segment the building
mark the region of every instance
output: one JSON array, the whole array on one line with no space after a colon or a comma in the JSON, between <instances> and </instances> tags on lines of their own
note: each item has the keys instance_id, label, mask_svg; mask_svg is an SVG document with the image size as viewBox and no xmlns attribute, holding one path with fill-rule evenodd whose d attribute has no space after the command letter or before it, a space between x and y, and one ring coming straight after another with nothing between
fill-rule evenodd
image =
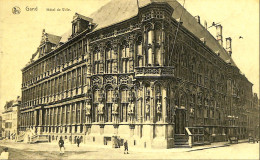
<instances>
[{"instance_id":1,"label":"building","mask_svg":"<svg viewBox=\"0 0 260 160\"><path fill-rule=\"evenodd\" d=\"M18 133L19 127L18 119L20 108L21 103L21 99L19 95L16 100L12 100L5 103L7 104L4 106L4 112L2 112L2 128L1 133L2 131L2 137L6 139L15 140Z\"/></svg>"},{"instance_id":2,"label":"building","mask_svg":"<svg viewBox=\"0 0 260 160\"><path fill-rule=\"evenodd\" d=\"M248 117L255 113L245 111L252 106L252 83L242 74L232 59L232 41L230 37L226 38L226 49L223 48L222 25L216 25L217 37L213 37L207 30L207 25L201 25L199 16L194 17L182 7L175 7L180 5L176 0L157 0L151 1L113 0L88 17L76 13L72 21L72 30L62 36L52 35L43 31L40 45L28 64L22 70L22 103L20 121L20 130L24 131L29 128L33 129L38 135L48 135L50 141L57 141L60 136L72 142L79 136L85 143L114 144L118 140L122 142L127 139L130 146L161 148L171 148L182 144L190 138L190 146L214 141L224 141L231 136L236 136L240 139L247 138L248 134Z\"/></svg>"},{"instance_id":3,"label":"building","mask_svg":"<svg viewBox=\"0 0 260 160\"><path fill-rule=\"evenodd\" d=\"M0 116L0 139L2 139L2 134L3 130L2 125L2 116Z\"/></svg>"}]
</instances>

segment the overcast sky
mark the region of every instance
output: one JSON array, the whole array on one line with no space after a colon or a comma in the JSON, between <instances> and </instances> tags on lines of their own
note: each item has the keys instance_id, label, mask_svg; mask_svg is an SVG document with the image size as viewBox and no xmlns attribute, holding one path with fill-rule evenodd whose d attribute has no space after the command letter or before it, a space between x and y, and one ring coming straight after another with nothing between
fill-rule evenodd
<instances>
[{"instance_id":1,"label":"overcast sky","mask_svg":"<svg viewBox=\"0 0 260 160\"><path fill-rule=\"evenodd\" d=\"M49 33L60 35L68 31L71 26L72 16L77 12L86 16L87 16L111 0L65 0L61 1L53 0L38 1L6 0L0 0L0 111L3 111L3 108L6 101L14 99L19 95L21 95L21 83L22 77L21 70L29 60L39 45L41 39L42 29L45 29ZM223 26L223 38L232 37L233 41L233 52L232 57L239 68L254 85L254 92L259 93L259 7L259 0L186 0L185 7L193 16L200 15L202 23L205 19L208 23L208 27L213 22L220 22ZM71 11L54 12L46 11L46 8L67 8ZM12 7L17 6L21 8L21 14L17 15L12 14ZM31 7L37 7L37 11L26 11L26 6ZM213 26L210 31L215 37L215 29ZM183 0L178 1L183 5ZM243 37L243 39L239 39L239 35Z\"/></svg>"}]
</instances>

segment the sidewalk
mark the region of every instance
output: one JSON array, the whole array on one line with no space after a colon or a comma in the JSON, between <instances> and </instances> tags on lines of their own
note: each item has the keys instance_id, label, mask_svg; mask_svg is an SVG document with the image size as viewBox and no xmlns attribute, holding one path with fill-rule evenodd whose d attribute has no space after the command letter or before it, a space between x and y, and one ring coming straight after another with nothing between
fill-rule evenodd
<instances>
[{"instance_id":1,"label":"sidewalk","mask_svg":"<svg viewBox=\"0 0 260 160\"><path fill-rule=\"evenodd\" d=\"M215 142L217 143L212 143L209 145L195 146L191 148L179 148L161 149L141 148L134 147L130 148L129 148L131 152L140 153L147 153L151 152L155 153L168 152L189 152L202 150L216 148L222 147L226 147L232 145L237 145L235 144L230 144L227 142ZM59 151L59 148L58 143L42 143L30 144L18 142L14 142L0 141L0 146L3 146L22 150L26 149L28 151ZM100 149L108 149L113 151L114 152L119 151L117 152L121 152L123 151L123 147L119 148L113 148L110 146L102 145L84 144L80 144L80 148L79 146L78 148L76 144L65 143L65 150L68 151L80 152L85 151L100 151ZM239 143L243 143L248 142L248 140L239 140Z\"/></svg>"}]
</instances>

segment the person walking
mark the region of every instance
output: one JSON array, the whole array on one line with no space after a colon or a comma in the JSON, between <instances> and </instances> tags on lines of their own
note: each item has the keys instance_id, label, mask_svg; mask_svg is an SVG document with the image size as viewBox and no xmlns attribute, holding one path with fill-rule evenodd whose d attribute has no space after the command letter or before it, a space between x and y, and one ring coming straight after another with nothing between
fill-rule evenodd
<instances>
[{"instance_id":1,"label":"person walking","mask_svg":"<svg viewBox=\"0 0 260 160\"><path fill-rule=\"evenodd\" d=\"M60 154L64 154L65 150L64 143L64 139L63 141L62 137L60 137L59 144L60 150Z\"/></svg>"},{"instance_id":2,"label":"person walking","mask_svg":"<svg viewBox=\"0 0 260 160\"><path fill-rule=\"evenodd\" d=\"M81 138L77 137L76 141L77 143L78 148L80 143L80 139Z\"/></svg>"},{"instance_id":3,"label":"person walking","mask_svg":"<svg viewBox=\"0 0 260 160\"><path fill-rule=\"evenodd\" d=\"M128 144L127 139L124 143L124 154L129 154L128 153ZM125 153L125 152L126 152L127 153Z\"/></svg>"}]
</instances>

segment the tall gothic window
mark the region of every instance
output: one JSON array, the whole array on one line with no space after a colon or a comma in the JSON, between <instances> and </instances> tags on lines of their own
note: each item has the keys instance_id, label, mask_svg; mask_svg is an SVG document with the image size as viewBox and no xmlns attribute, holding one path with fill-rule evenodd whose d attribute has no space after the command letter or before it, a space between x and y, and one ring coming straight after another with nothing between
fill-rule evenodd
<instances>
[{"instance_id":1,"label":"tall gothic window","mask_svg":"<svg viewBox=\"0 0 260 160\"><path fill-rule=\"evenodd\" d=\"M110 45L108 45L105 51L105 54L106 58L105 56L106 64L106 73L112 73L112 68L113 60L112 62L113 51Z\"/></svg>"},{"instance_id":2,"label":"tall gothic window","mask_svg":"<svg viewBox=\"0 0 260 160\"><path fill-rule=\"evenodd\" d=\"M128 98L129 92L127 88L125 87L120 90L121 98L121 105L120 120L122 122L127 122L127 118L128 102Z\"/></svg>"},{"instance_id":3,"label":"tall gothic window","mask_svg":"<svg viewBox=\"0 0 260 160\"><path fill-rule=\"evenodd\" d=\"M97 116L98 110L98 105L99 91L96 89L95 89L93 94L94 98L93 96L94 104L93 108L94 106L93 118L93 122L98 122L98 114Z\"/></svg>"},{"instance_id":4,"label":"tall gothic window","mask_svg":"<svg viewBox=\"0 0 260 160\"><path fill-rule=\"evenodd\" d=\"M106 107L105 116L106 114L105 119L105 121L108 122L112 122L112 103L113 105L112 100L112 95L113 91L112 87L108 87L110 88L107 88L106 93Z\"/></svg>"},{"instance_id":5,"label":"tall gothic window","mask_svg":"<svg viewBox=\"0 0 260 160\"><path fill-rule=\"evenodd\" d=\"M137 63L137 66L141 67L142 65L143 67L143 57L142 46L143 48L142 41L142 37L141 36L139 37L138 38L136 45L137 46L136 49L137 61L138 59Z\"/></svg>"},{"instance_id":6,"label":"tall gothic window","mask_svg":"<svg viewBox=\"0 0 260 160\"><path fill-rule=\"evenodd\" d=\"M121 48L120 49L121 55L122 61L121 59L122 63L121 71L122 73L126 73L128 72L130 67L129 64L129 59L130 55L129 50L129 43L128 45L126 41L125 40L122 44Z\"/></svg>"},{"instance_id":7,"label":"tall gothic window","mask_svg":"<svg viewBox=\"0 0 260 160\"><path fill-rule=\"evenodd\" d=\"M153 64L152 48L154 37L154 32L151 28L150 25L147 30L147 42L148 46L147 55L147 62L149 66Z\"/></svg>"},{"instance_id":8,"label":"tall gothic window","mask_svg":"<svg viewBox=\"0 0 260 160\"><path fill-rule=\"evenodd\" d=\"M155 65L162 65L161 61L162 61L161 57L162 55L161 51L162 37L162 26L160 24L156 24L158 25L155 25L155 43L156 41L155 48Z\"/></svg>"},{"instance_id":9,"label":"tall gothic window","mask_svg":"<svg viewBox=\"0 0 260 160\"><path fill-rule=\"evenodd\" d=\"M99 62L101 58L100 56L101 56L100 50L97 49L99 48L95 48L94 55L94 73L97 74L100 72L100 62Z\"/></svg>"}]
</instances>

